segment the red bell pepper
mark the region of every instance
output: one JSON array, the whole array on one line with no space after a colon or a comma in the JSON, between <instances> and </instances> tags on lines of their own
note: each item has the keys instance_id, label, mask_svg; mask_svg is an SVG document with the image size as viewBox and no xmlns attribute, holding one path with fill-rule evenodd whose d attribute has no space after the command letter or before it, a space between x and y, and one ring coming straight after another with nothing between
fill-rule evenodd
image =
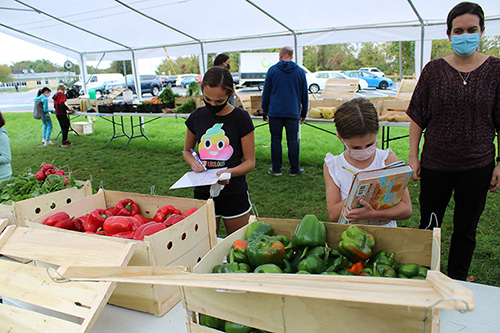
<instances>
[{"instance_id":1,"label":"red bell pepper","mask_svg":"<svg viewBox=\"0 0 500 333\"><path fill-rule=\"evenodd\" d=\"M197 208L196 207L192 207L192 208L186 210L182 215L186 216L186 217L192 214L196 211L197 211Z\"/></svg>"},{"instance_id":2,"label":"red bell pepper","mask_svg":"<svg viewBox=\"0 0 500 333\"><path fill-rule=\"evenodd\" d=\"M133 239L133 237L135 232L133 231L126 231L128 232L123 232L111 235L108 236L114 237L128 239Z\"/></svg>"},{"instance_id":3,"label":"red bell pepper","mask_svg":"<svg viewBox=\"0 0 500 333\"><path fill-rule=\"evenodd\" d=\"M52 226L63 229L71 230L80 231L81 225L80 226L77 221L76 226L72 218L65 212L60 212L54 214L50 216L46 219L43 222L44 225Z\"/></svg>"},{"instance_id":4,"label":"red bell pepper","mask_svg":"<svg viewBox=\"0 0 500 333\"><path fill-rule=\"evenodd\" d=\"M158 209L158 210L153 218L153 221L162 223L163 222L168 218L168 216L175 213L176 209L174 206L170 205L165 205Z\"/></svg>"},{"instance_id":5,"label":"red bell pepper","mask_svg":"<svg viewBox=\"0 0 500 333\"><path fill-rule=\"evenodd\" d=\"M152 220L149 219L139 214L136 214L131 217L133 217L140 221L142 225L143 225L152 221Z\"/></svg>"},{"instance_id":6,"label":"red bell pepper","mask_svg":"<svg viewBox=\"0 0 500 333\"><path fill-rule=\"evenodd\" d=\"M125 200L120 200L116 205L113 211L113 216L131 216L139 213L139 208L137 204L135 204L133 200L129 199L123 199Z\"/></svg>"},{"instance_id":7,"label":"red bell pepper","mask_svg":"<svg viewBox=\"0 0 500 333\"><path fill-rule=\"evenodd\" d=\"M132 236L133 238L133 233L141 223L138 220L132 217L128 216L111 216L106 219L103 224L103 230L110 236L121 234L128 232L132 232ZM116 236L119 237L121 236Z\"/></svg>"},{"instance_id":8,"label":"red bell pepper","mask_svg":"<svg viewBox=\"0 0 500 333\"><path fill-rule=\"evenodd\" d=\"M73 230L81 232L84 232L85 230L84 228L85 220L84 220L79 217L77 218L72 218L72 220L74 225L74 229Z\"/></svg>"},{"instance_id":9,"label":"red bell pepper","mask_svg":"<svg viewBox=\"0 0 500 333\"><path fill-rule=\"evenodd\" d=\"M169 216L163 223L166 227L169 227L179 222L185 218L185 216L183 215L177 214L173 214Z\"/></svg>"},{"instance_id":10,"label":"red bell pepper","mask_svg":"<svg viewBox=\"0 0 500 333\"><path fill-rule=\"evenodd\" d=\"M98 209L100 208L93 210L89 215L85 221L84 228L85 231L90 231L97 232L98 229L103 227L104 222L107 218L111 216L111 212L107 212L103 209Z\"/></svg>"},{"instance_id":11,"label":"red bell pepper","mask_svg":"<svg viewBox=\"0 0 500 333\"><path fill-rule=\"evenodd\" d=\"M85 231L85 233L91 234L106 235L108 234L101 228L99 228L96 232L90 231Z\"/></svg>"},{"instance_id":12,"label":"red bell pepper","mask_svg":"<svg viewBox=\"0 0 500 333\"><path fill-rule=\"evenodd\" d=\"M357 275L359 275L361 272L365 267L364 261L361 261L354 263L351 267L346 269L348 271Z\"/></svg>"},{"instance_id":13,"label":"red bell pepper","mask_svg":"<svg viewBox=\"0 0 500 333\"><path fill-rule=\"evenodd\" d=\"M147 223L142 225L142 226L135 230L134 236L133 238L137 240L144 240L144 236L149 236L159 231L166 229L166 227L163 223L159 223L154 221Z\"/></svg>"},{"instance_id":14,"label":"red bell pepper","mask_svg":"<svg viewBox=\"0 0 500 333\"><path fill-rule=\"evenodd\" d=\"M113 216L113 214L115 207L113 206L114 207L110 207L104 210L107 212L106 214L109 212L110 215Z\"/></svg>"}]
</instances>

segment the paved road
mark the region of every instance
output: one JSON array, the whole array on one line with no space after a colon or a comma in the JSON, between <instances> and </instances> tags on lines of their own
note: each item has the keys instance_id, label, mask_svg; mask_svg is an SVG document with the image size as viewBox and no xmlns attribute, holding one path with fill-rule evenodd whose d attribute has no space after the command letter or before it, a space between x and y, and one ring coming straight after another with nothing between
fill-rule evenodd
<instances>
[{"instance_id":1,"label":"paved road","mask_svg":"<svg viewBox=\"0 0 500 333\"><path fill-rule=\"evenodd\" d=\"M5 112L32 112L33 108L33 100L36 96L38 90L36 89L24 92L0 92L0 111ZM368 98L381 97L395 97L398 88L393 88L385 90L381 90L372 88L360 91L356 95L356 97L364 97ZM260 93L260 91L256 88L246 88L239 91L240 94L251 94ZM182 94L184 93L184 89L177 87L173 88L174 93ZM153 97L149 94L144 94L143 99L147 100ZM53 108L51 97L49 100L49 107ZM120 97L115 100L119 100L122 98ZM318 93L318 97L322 96Z\"/></svg>"}]
</instances>

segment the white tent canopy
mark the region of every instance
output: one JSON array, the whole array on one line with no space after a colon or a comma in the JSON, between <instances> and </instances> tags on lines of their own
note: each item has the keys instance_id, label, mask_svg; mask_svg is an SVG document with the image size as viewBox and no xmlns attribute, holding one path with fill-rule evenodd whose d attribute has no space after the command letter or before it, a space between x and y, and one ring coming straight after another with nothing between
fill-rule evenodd
<instances>
[{"instance_id":1,"label":"white tent canopy","mask_svg":"<svg viewBox=\"0 0 500 333\"><path fill-rule=\"evenodd\" d=\"M457 4L458 0L365 0L349 1L327 0L306 1L300 0L94 0L80 1L0 0L0 31L18 38L55 51L79 61L83 68L86 61L111 60L134 60L134 66L138 58L164 57L167 51L169 56L198 54L205 58L207 53L274 48L290 45L296 49L306 46L355 42L401 41L414 40L421 56L417 58L417 72L430 56L430 40L446 38L446 16L450 9ZM500 0L479 0L486 16L486 35L500 35ZM202 63L202 72L206 64ZM9 52L5 47L2 52Z\"/></svg>"}]
</instances>

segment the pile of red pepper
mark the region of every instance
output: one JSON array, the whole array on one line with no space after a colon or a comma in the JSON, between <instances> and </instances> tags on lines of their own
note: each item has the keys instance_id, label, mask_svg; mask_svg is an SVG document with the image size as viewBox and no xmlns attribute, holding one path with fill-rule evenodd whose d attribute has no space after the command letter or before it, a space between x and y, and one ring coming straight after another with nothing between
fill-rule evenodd
<instances>
[{"instance_id":1,"label":"pile of red pepper","mask_svg":"<svg viewBox=\"0 0 500 333\"><path fill-rule=\"evenodd\" d=\"M144 240L144 238L173 225L179 222L196 211L197 207L188 209L183 213L178 209L171 205L162 206L156 213L152 220L141 215L139 206L132 199L124 199L118 202L116 206L105 209L95 209L88 214L78 217L71 217L65 212L55 213L44 220L43 224L59 228L89 233L136 240Z\"/></svg>"}]
</instances>

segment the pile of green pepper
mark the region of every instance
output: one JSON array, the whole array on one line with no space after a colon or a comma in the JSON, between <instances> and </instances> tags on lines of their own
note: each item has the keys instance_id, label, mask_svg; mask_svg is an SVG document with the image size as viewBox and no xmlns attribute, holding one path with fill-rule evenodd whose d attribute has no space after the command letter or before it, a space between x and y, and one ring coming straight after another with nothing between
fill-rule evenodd
<instances>
[{"instance_id":1,"label":"pile of green pepper","mask_svg":"<svg viewBox=\"0 0 500 333\"><path fill-rule=\"evenodd\" d=\"M227 263L213 267L213 273L288 273L311 274L352 275L383 277L397 277L402 278L425 279L427 272L426 268L414 263L400 264L395 259L396 254L381 250L374 254L375 240L372 234L354 225L349 226L341 235L338 250L330 248L326 241L326 229L324 224L313 215L306 215L296 227L291 240L286 235L274 235L274 230L270 225L263 222L254 222L248 226L245 240L239 240L235 241L227 258Z\"/></svg>"}]
</instances>

